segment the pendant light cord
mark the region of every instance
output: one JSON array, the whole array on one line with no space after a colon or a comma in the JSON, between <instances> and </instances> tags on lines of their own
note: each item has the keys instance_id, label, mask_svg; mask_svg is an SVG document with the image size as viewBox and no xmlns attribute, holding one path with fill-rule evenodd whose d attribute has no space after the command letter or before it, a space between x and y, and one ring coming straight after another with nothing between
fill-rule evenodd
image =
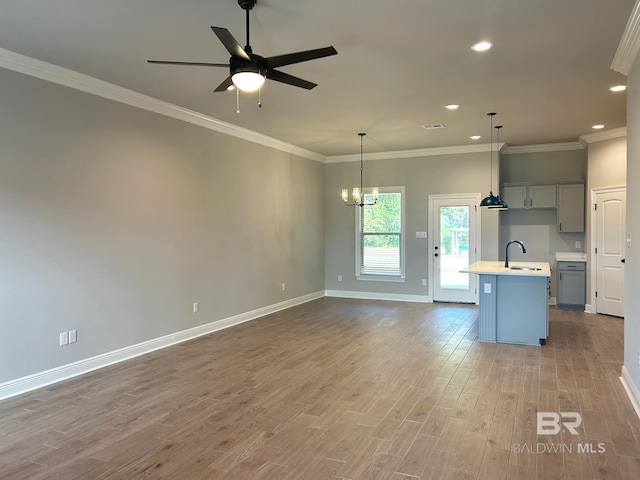
<instances>
[{"instance_id":1,"label":"pendant light cord","mask_svg":"<svg viewBox=\"0 0 640 480\"><path fill-rule=\"evenodd\" d=\"M492 190L493 182L493 172L492 174L493 166L493 151L492 147L493 143L492 144L493 122L493 117L497 114L495 112L491 112L486 114L490 117L490 196L494 195L493 194Z\"/></svg>"},{"instance_id":2,"label":"pendant light cord","mask_svg":"<svg viewBox=\"0 0 640 480\"><path fill-rule=\"evenodd\" d=\"M361 197L360 202L362 205L364 202L363 181L363 137L367 134L365 133L357 133L360 137L361 142L360 155L360 193Z\"/></svg>"}]
</instances>

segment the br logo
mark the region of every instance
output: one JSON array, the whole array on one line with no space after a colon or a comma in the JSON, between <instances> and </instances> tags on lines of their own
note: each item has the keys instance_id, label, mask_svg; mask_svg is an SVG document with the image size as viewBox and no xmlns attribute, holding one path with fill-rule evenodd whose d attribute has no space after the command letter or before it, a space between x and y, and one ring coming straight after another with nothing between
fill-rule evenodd
<instances>
[{"instance_id":1,"label":"br logo","mask_svg":"<svg viewBox=\"0 0 640 480\"><path fill-rule=\"evenodd\" d=\"M576 429L582 424L582 417L580 413L576 412L537 412L537 435L555 435L561 432L563 426L573 435L579 435L579 433Z\"/></svg>"}]
</instances>

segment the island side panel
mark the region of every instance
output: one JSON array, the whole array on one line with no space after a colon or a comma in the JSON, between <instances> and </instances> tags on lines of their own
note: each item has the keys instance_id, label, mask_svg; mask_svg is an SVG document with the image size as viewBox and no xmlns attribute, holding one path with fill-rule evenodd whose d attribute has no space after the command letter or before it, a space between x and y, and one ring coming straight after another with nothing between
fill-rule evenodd
<instances>
[{"instance_id":1,"label":"island side panel","mask_svg":"<svg viewBox=\"0 0 640 480\"><path fill-rule=\"evenodd\" d=\"M540 340L546 340L548 333L548 278L539 276L498 276L497 283L497 342L533 345L540 345Z\"/></svg>"},{"instance_id":2,"label":"island side panel","mask_svg":"<svg viewBox=\"0 0 640 480\"><path fill-rule=\"evenodd\" d=\"M485 275L481 274L479 277L479 287L480 291L479 298L480 309L479 320L479 340L485 342L496 342L497 338L497 311L496 307L497 303L497 284L496 275Z\"/></svg>"}]
</instances>

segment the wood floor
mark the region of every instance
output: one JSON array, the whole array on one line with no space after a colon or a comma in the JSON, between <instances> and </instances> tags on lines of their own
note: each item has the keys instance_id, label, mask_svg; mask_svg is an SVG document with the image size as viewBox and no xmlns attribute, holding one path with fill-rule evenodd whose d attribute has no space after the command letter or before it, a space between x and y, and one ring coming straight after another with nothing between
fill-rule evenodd
<instances>
[{"instance_id":1,"label":"wood floor","mask_svg":"<svg viewBox=\"0 0 640 480\"><path fill-rule=\"evenodd\" d=\"M119 480L133 479L226 480L269 479L364 479L405 480L428 479L640 479L640 423L619 381L623 356L623 321L617 318L551 309L550 339L545 347L477 343L477 307L446 304L422 304L325 298L5 401L0 402L0 477L4 480L50 479ZM537 412L579 412L583 420L575 436L565 430L555 435L537 435Z\"/></svg>"}]
</instances>

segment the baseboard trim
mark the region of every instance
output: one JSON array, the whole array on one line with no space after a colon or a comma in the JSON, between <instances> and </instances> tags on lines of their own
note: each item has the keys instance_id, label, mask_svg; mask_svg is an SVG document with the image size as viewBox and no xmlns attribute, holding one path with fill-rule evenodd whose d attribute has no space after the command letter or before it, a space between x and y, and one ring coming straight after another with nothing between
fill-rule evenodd
<instances>
[{"instance_id":1,"label":"baseboard trim","mask_svg":"<svg viewBox=\"0 0 640 480\"><path fill-rule=\"evenodd\" d=\"M298 297L203 325L146 341L117 350L23 377L0 384L0 400L12 397L93 371L113 364L121 362L164 348L243 323L326 296L324 290Z\"/></svg>"},{"instance_id":2,"label":"baseboard trim","mask_svg":"<svg viewBox=\"0 0 640 480\"><path fill-rule=\"evenodd\" d=\"M628 371L623 364L621 371L621 375L620 379L624 388L635 411L640 419L640 392L636 386Z\"/></svg>"},{"instance_id":3,"label":"baseboard trim","mask_svg":"<svg viewBox=\"0 0 640 480\"><path fill-rule=\"evenodd\" d=\"M426 295L395 294L389 293L367 292L357 291L325 290L325 296L329 297L346 298L357 299L378 300L410 302L423 303L432 303L432 299Z\"/></svg>"}]
</instances>

